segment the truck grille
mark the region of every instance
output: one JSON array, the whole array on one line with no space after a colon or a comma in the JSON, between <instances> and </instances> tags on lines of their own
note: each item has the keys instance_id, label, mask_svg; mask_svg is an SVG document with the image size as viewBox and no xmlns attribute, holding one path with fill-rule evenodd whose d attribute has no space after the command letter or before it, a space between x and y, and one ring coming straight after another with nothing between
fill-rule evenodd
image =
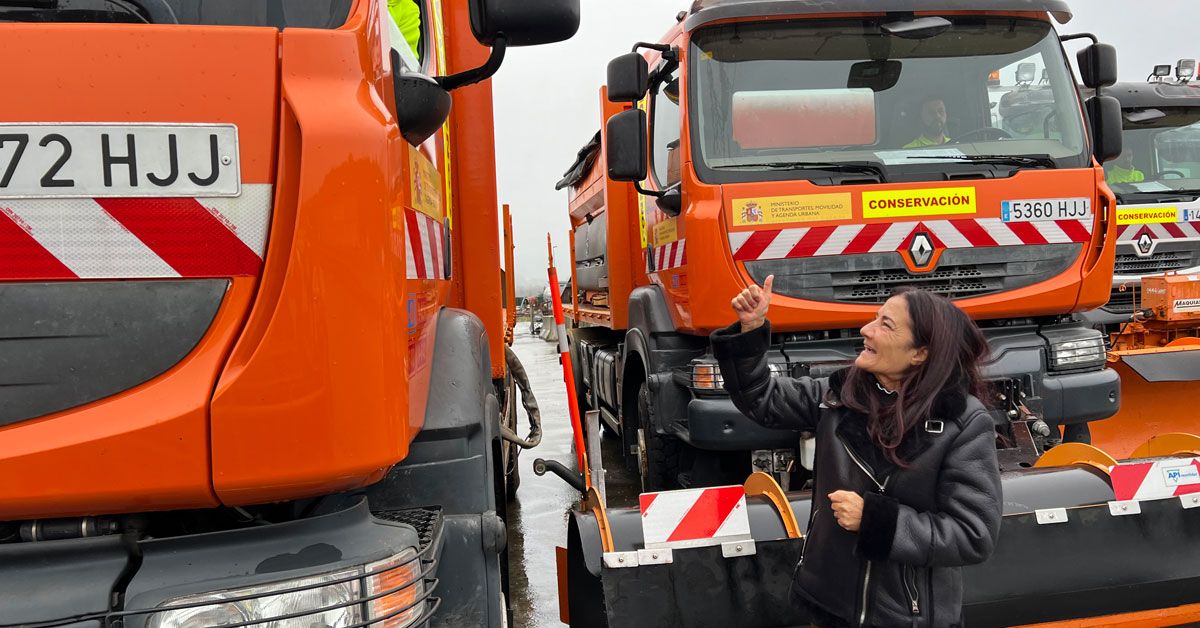
<instances>
[{"instance_id":1,"label":"truck grille","mask_svg":"<svg viewBox=\"0 0 1200 628\"><path fill-rule=\"evenodd\" d=\"M775 275L775 293L808 300L863 304L881 304L899 287L914 287L937 293L952 299L962 299L1013 290L1049 279L1065 271L1080 255L1082 248L1078 243L946 250L933 272L915 274L908 271L898 252L801 258L747 262L746 267L752 278L761 285L768 275Z\"/></svg>"},{"instance_id":2,"label":"truck grille","mask_svg":"<svg viewBox=\"0 0 1200 628\"><path fill-rule=\"evenodd\" d=\"M1152 274L1157 274L1184 269L1193 265L1193 252L1189 250L1179 250L1175 251L1159 251L1148 257L1140 257L1135 254L1120 254L1116 256L1115 267L1115 275L1135 275L1140 276Z\"/></svg>"}]
</instances>

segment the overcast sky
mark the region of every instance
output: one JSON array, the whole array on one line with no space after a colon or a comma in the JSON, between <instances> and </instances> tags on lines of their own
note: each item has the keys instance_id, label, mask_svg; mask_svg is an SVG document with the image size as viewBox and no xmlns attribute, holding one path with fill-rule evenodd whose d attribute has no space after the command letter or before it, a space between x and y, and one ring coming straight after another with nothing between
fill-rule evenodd
<instances>
[{"instance_id":1,"label":"overcast sky","mask_svg":"<svg viewBox=\"0 0 1200 628\"><path fill-rule=\"evenodd\" d=\"M574 160L577 152L599 128L599 87L605 79L606 64L612 57L629 51L635 41L656 41L674 21L676 13L689 7L692 0L583 0L583 22L578 34L568 42L540 47L510 50L504 65L494 80L499 199L513 207L518 285L544 285L546 277L545 237L548 230L554 236L559 277L569 277L567 194L553 187ZM1069 0L1076 14L1074 21L1059 27L1060 32L1091 32L1117 47L1122 80L1143 81L1156 63L1173 63L1179 58L1200 57L1200 46L1195 37L1197 0ZM1067 48L1072 54L1084 44L1072 41Z\"/></svg>"}]
</instances>

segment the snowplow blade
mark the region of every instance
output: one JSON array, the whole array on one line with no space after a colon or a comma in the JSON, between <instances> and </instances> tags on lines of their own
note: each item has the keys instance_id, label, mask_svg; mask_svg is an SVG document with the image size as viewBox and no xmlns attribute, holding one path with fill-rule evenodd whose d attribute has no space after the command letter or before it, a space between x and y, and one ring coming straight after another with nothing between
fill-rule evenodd
<instances>
[{"instance_id":1,"label":"snowplow blade","mask_svg":"<svg viewBox=\"0 0 1200 628\"><path fill-rule=\"evenodd\" d=\"M1182 346L1153 349L1141 349L1110 353L1109 367L1120 375L1122 394L1121 409L1113 417L1090 424L1092 444L1118 459L1133 457L1136 448L1153 436L1171 433L1195 433L1200 422L1200 408L1196 407L1195 400L1200 397L1200 346Z\"/></svg>"},{"instance_id":2,"label":"snowplow blade","mask_svg":"<svg viewBox=\"0 0 1200 628\"><path fill-rule=\"evenodd\" d=\"M975 626L1009 626L1149 612L1175 618L1151 625L1174 625L1200 620L1200 607L1186 607L1200 601L1200 497L1141 502L1138 514L1114 514L1109 505L1114 496L1105 474L1088 466L1030 470L1003 475L1005 512L998 549L988 562L964 569L966 625ZM599 528L592 513L573 513L569 523L566 574L567 595L565 613L573 627L690 627L735 625L749 628L809 625L810 619L791 602L791 578L803 547L802 539L788 539L775 508L761 498L747 500L753 542L735 541L713 546L643 550L638 509L614 509L607 512L614 552L602 552ZM797 521L808 521L809 494L791 492L787 497Z\"/></svg>"}]
</instances>

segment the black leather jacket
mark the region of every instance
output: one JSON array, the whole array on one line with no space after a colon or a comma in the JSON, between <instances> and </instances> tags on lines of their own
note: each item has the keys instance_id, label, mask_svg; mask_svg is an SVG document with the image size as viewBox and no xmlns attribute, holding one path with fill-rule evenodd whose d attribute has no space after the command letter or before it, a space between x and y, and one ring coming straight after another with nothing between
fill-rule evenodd
<instances>
[{"instance_id":1,"label":"black leather jacket","mask_svg":"<svg viewBox=\"0 0 1200 628\"><path fill-rule=\"evenodd\" d=\"M888 461L868 436L866 416L841 406L838 394L847 372L841 370L828 379L771 377L766 358L771 325L742 335L738 324L713 333L711 341L724 378L724 385L738 408L754 422L770 427L816 433L813 509L802 557L793 576L793 591L824 626L956 626L962 624L962 566L984 562L994 550L1000 529L1002 500L993 421L980 401L967 393L965 384L949 388L938 396L931 419L908 434L898 452L911 466L899 469ZM840 489L863 494L865 502L860 532L842 529L832 514L829 494Z\"/></svg>"}]
</instances>

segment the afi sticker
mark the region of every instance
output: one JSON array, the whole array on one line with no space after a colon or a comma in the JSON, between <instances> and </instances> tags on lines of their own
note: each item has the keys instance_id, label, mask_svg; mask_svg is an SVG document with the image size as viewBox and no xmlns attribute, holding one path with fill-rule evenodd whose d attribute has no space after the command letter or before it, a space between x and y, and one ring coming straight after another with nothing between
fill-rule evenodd
<instances>
[{"instance_id":1,"label":"afi sticker","mask_svg":"<svg viewBox=\"0 0 1200 628\"><path fill-rule=\"evenodd\" d=\"M1182 486L1200 484L1200 469L1193 464L1189 464L1185 466L1175 467L1166 467L1162 469L1164 476L1164 481L1167 486L1175 487Z\"/></svg>"}]
</instances>

